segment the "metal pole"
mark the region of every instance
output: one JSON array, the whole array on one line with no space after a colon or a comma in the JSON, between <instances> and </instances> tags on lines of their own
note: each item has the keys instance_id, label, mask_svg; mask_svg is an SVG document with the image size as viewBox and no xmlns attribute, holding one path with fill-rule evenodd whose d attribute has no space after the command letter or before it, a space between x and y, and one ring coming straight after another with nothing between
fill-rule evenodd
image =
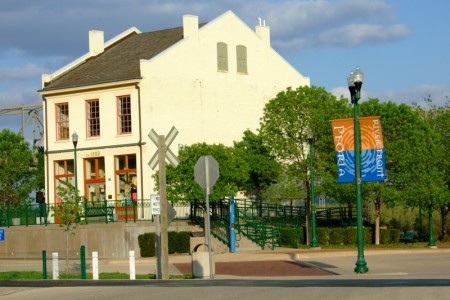
<instances>
[{"instance_id":1,"label":"metal pole","mask_svg":"<svg viewBox=\"0 0 450 300\"><path fill-rule=\"evenodd\" d=\"M160 217L159 215L155 215L155 227L156 225L155 232L155 239L156 259L156 279L162 279L161 269L161 232L160 221Z\"/></svg>"},{"instance_id":2,"label":"metal pole","mask_svg":"<svg viewBox=\"0 0 450 300\"><path fill-rule=\"evenodd\" d=\"M315 183L314 174L314 165L313 161L314 151L314 142L313 137L309 138L310 146L310 186L311 192L310 190L311 210L312 234L312 236L311 247L315 248L319 247L319 244L316 238L316 218L315 197L315 192L314 187Z\"/></svg>"},{"instance_id":3,"label":"metal pole","mask_svg":"<svg viewBox=\"0 0 450 300\"><path fill-rule=\"evenodd\" d=\"M80 255L81 273L81 279L86 279L86 265L85 250L85 246L83 245L81 245L80 250Z\"/></svg>"},{"instance_id":4,"label":"metal pole","mask_svg":"<svg viewBox=\"0 0 450 300\"><path fill-rule=\"evenodd\" d=\"M166 150L165 139L164 135L158 135L158 146L159 168L160 197L160 210L161 232L161 272L163 280L169 280L169 272L168 249L168 225L167 210L166 183L165 156Z\"/></svg>"},{"instance_id":5,"label":"metal pole","mask_svg":"<svg viewBox=\"0 0 450 300\"><path fill-rule=\"evenodd\" d=\"M234 197L233 193L231 193L229 203L229 220L230 224L229 233L230 238L229 243L230 243L229 250L230 248L230 253L235 253L236 251L236 235L234 226L235 224L235 204Z\"/></svg>"},{"instance_id":6,"label":"metal pole","mask_svg":"<svg viewBox=\"0 0 450 300\"><path fill-rule=\"evenodd\" d=\"M43 274L43 278L44 280L47 279L47 265L46 250L42 250L42 258Z\"/></svg>"},{"instance_id":7,"label":"metal pole","mask_svg":"<svg viewBox=\"0 0 450 300\"><path fill-rule=\"evenodd\" d=\"M212 251L211 236L210 217L209 196L210 189L209 174L209 159L207 156L205 160L206 183L206 218L207 234L207 238L209 257L209 267L210 279L214 278L212 262Z\"/></svg>"},{"instance_id":8,"label":"metal pole","mask_svg":"<svg viewBox=\"0 0 450 300\"><path fill-rule=\"evenodd\" d=\"M74 144L74 170L75 182L74 187L75 185L75 190L79 191L78 190L77 170L77 151L76 144Z\"/></svg>"},{"instance_id":9,"label":"metal pole","mask_svg":"<svg viewBox=\"0 0 450 300\"><path fill-rule=\"evenodd\" d=\"M433 231L433 223L432 214L433 212L431 204L429 207L429 239L428 246L431 247L435 247L435 241Z\"/></svg>"},{"instance_id":10,"label":"metal pole","mask_svg":"<svg viewBox=\"0 0 450 300\"><path fill-rule=\"evenodd\" d=\"M357 210L357 232L358 254L356 265L354 271L357 273L364 273L368 272L367 264L364 257L363 225L362 218L362 207L361 184L361 141L359 121L358 112L358 101L360 98L360 90L361 86L355 88L354 115L354 135L355 167L356 202Z\"/></svg>"}]
</instances>

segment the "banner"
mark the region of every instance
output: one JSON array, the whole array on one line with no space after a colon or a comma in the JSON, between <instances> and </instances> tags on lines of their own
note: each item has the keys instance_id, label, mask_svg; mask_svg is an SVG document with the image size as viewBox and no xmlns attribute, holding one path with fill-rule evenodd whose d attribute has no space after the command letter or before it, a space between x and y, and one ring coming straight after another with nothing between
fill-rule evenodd
<instances>
[{"instance_id":1,"label":"banner","mask_svg":"<svg viewBox=\"0 0 450 300\"><path fill-rule=\"evenodd\" d=\"M385 156L383 139L382 137L381 122L379 117L359 117L361 136L361 176L362 182L377 181L385 181ZM338 171L338 183L355 182L355 173L354 128L354 119L346 119L332 120L332 126Z\"/></svg>"}]
</instances>

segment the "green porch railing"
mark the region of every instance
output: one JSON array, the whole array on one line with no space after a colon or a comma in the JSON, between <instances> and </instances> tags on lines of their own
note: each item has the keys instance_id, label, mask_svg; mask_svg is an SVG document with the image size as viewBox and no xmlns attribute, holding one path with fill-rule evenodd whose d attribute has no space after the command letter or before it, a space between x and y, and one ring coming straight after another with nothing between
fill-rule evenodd
<instances>
[{"instance_id":1,"label":"green porch railing","mask_svg":"<svg viewBox=\"0 0 450 300\"><path fill-rule=\"evenodd\" d=\"M151 214L151 203L150 199L139 199L136 201L124 201L112 200L81 202L79 221L85 224L90 223L129 222L148 221L153 221L153 217ZM57 223L60 221L52 216L56 204L35 204L31 205L24 205L19 207L9 206L0 206L0 226L24 226L45 225ZM177 212L175 219L182 220L188 220L190 216L190 204L181 203L171 204Z\"/></svg>"}]
</instances>

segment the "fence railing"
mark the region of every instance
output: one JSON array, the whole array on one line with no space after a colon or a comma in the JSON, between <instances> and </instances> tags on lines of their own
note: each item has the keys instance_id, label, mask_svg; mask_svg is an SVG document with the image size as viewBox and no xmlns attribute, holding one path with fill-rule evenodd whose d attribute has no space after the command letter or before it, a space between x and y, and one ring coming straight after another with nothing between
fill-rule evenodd
<instances>
[{"instance_id":1,"label":"fence railing","mask_svg":"<svg viewBox=\"0 0 450 300\"><path fill-rule=\"evenodd\" d=\"M98 223L121 222L154 221L151 212L151 203L150 199L139 199L135 201L129 201L108 200L92 202L81 201L80 206L80 212L78 218L79 221L86 224L95 222ZM54 208L59 204L39 204L35 205L11 206L0 206L0 226L25 226L54 224L62 223L59 219L54 217ZM190 218L191 212L190 204L180 203L171 204L177 213L174 219L182 220L186 220Z\"/></svg>"}]
</instances>

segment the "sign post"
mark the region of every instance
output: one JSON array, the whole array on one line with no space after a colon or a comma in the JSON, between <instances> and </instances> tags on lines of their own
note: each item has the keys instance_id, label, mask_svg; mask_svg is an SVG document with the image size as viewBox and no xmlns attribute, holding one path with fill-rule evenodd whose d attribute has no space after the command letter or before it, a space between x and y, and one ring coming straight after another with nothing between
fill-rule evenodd
<instances>
[{"instance_id":1,"label":"sign post","mask_svg":"<svg viewBox=\"0 0 450 300\"><path fill-rule=\"evenodd\" d=\"M210 155L200 157L194 167L195 177L196 182L205 190L206 206L206 214L205 218L206 222L206 233L209 256L209 270L210 278L213 279L214 277L212 263L212 250L210 220L209 197L210 189L215 183L219 176L219 166L216 160Z\"/></svg>"},{"instance_id":2,"label":"sign post","mask_svg":"<svg viewBox=\"0 0 450 300\"><path fill-rule=\"evenodd\" d=\"M159 179L160 191L159 195L160 201L160 211L159 220L155 220L160 226L160 231L156 234L160 233L159 244L157 260L157 264L160 268L157 275L158 279L169 280L168 247L168 205L166 195L166 178L165 159L166 157L175 168L178 165L179 161L176 156L169 148L179 131L173 126L166 137L157 134L153 128L148 135L150 138L158 148L157 152L152 157L148 164L153 169L159 164ZM156 240L155 244L159 242Z\"/></svg>"}]
</instances>

